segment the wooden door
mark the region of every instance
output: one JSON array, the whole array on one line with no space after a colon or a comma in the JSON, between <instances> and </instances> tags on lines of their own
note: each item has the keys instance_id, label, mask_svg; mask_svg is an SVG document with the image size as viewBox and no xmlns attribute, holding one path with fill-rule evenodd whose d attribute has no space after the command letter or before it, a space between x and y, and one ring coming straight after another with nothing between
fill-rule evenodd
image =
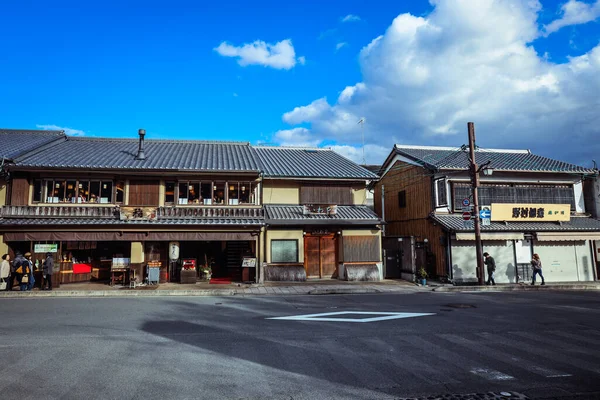
<instances>
[{"instance_id":1,"label":"wooden door","mask_svg":"<svg viewBox=\"0 0 600 400\"><path fill-rule=\"evenodd\" d=\"M330 236L320 237L320 251L321 273L321 278L328 278L337 277L336 270L337 272L336 253L336 242L335 237Z\"/></svg>"},{"instance_id":2,"label":"wooden door","mask_svg":"<svg viewBox=\"0 0 600 400\"><path fill-rule=\"evenodd\" d=\"M319 237L310 236L306 235L304 239L305 253L304 251L305 263L305 268L307 277L320 277L320 250L319 252L320 242Z\"/></svg>"},{"instance_id":3,"label":"wooden door","mask_svg":"<svg viewBox=\"0 0 600 400\"><path fill-rule=\"evenodd\" d=\"M306 235L304 239L305 253L304 252L305 264L305 268L307 277L316 278L331 278L336 276L337 270L336 244L337 242L334 236L312 236Z\"/></svg>"}]
</instances>

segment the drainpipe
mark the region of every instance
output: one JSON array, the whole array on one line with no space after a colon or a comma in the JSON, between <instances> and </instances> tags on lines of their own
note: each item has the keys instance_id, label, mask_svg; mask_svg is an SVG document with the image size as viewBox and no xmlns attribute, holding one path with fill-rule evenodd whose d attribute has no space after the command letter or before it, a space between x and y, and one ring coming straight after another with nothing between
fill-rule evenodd
<instances>
[{"instance_id":1,"label":"drainpipe","mask_svg":"<svg viewBox=\"0 0 600 400\"><path fill-rule=\"evenodd\" d=\"M384 223L382 226L382 233L384 237L386 234L385 215L385 187L382 183L381 188L381 196L382 212L381 210L382 215L382 219Z\"/></svg>"}]
</instances>

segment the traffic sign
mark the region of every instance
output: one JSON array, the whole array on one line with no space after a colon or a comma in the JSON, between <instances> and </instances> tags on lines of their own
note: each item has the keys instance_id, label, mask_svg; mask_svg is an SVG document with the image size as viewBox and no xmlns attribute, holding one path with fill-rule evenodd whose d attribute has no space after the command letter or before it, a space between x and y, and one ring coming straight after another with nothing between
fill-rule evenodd
<instances>
[{"instance_id":1,"label":"traffic sign","mask_svg":"<svg viewBox=\"0 0 600 400\"><path fill-rule=\"evenodd\" d=\"M472 214L469 212L463 212L462 216L463 218L463 220L467 221L471 220Z\"/></svg>"},{"instance_id":2,"label":"traffic sign","mask_svg":"<svg viewBox=\"0 0 600 400\"><path fill-rule=\"evenodd\" d=\"M462 205L465 206L465 207L470 205L470 201L469 198L464 198L462 201Z\"/></svg>"},{"instance_id":3,"label":"traffic sign","mask_svg":"<svg viewBox=\"0 0 600 400\"><path fill-rule=\"evenodd\" d=\"M481 221L481 225L484 226L489 226L491 225L491 221L490 218L482 218Z\"/></svg>"},{"instance_id":4,"label":"traffic sign","mask_svg":"<svg viewBox=\"0 0 600 400\"><path fill-rule=\"evenodd\" d=\"M484 208L480 210L480 214L479 214L481 219L489 219L491 216L491 212L489 208Z\"/></svg>"}]
</instances>

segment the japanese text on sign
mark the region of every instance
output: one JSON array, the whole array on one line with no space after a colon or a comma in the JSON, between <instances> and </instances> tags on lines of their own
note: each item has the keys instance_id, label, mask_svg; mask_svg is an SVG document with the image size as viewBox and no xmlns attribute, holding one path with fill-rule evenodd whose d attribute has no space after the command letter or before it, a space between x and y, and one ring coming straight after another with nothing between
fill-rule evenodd
<instances>
[{"instance_id":1,"label":"japanese text on sign","mask_svg":"<svg viewBox=\"0 0 600 400\"><path fill-rule=\"evenodd\" d=\"M566 204L506 204L492 203L491 221L570 221L570 205Z\"/></svg>"}]
</instances>

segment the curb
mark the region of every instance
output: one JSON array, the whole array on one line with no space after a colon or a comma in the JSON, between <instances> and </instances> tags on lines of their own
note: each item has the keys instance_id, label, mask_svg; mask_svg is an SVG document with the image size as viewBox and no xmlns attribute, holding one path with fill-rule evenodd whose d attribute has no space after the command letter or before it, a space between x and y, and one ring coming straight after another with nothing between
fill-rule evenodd
<instances>
[{"instance_id":1,"label":"curb","mask_svg":"<svg viewBox=\"0 0 600 400\"><path fill-rule=\"evenodd\" d=\"M14 293L0 294L0 299L5 298L39 298L58 297L62 298L71 297L84 297L88 298L103 297L149 297L172 296L231 296L243 294L233 290L199 290L189 291L183 290L171 291L159 290L151 291L112 291L56 291L51 293L45 292L28 292L22 293L15 291Z\"/></svg>"},{"instance_id":2,"label":"curb","mask_svg":"<svg viewBox=\"0 0 600 400\"><path fill-rule=\"evenodd\" d=\"M487 292L485 291L493 292L528 291L596 291L600 290L600 285L547 285L543 286L517 285L511 286L457 286L439 287L432 289L432 291L439 292L461 292L470 291Z\"/></svg>"},{"instance_id":3,"label":"curb","mask_svg":"<svg viewBox=\"0 0 600 400\"><path fill-rule=\"evenodd\" d=\"M341 289L315 289L308 291L308 295L326 295L349 294L364 294L383 293L383 291L376 289L362 289L358 288L356 289L351 288L345 289Z\"/></svg>"}]
</instances>

